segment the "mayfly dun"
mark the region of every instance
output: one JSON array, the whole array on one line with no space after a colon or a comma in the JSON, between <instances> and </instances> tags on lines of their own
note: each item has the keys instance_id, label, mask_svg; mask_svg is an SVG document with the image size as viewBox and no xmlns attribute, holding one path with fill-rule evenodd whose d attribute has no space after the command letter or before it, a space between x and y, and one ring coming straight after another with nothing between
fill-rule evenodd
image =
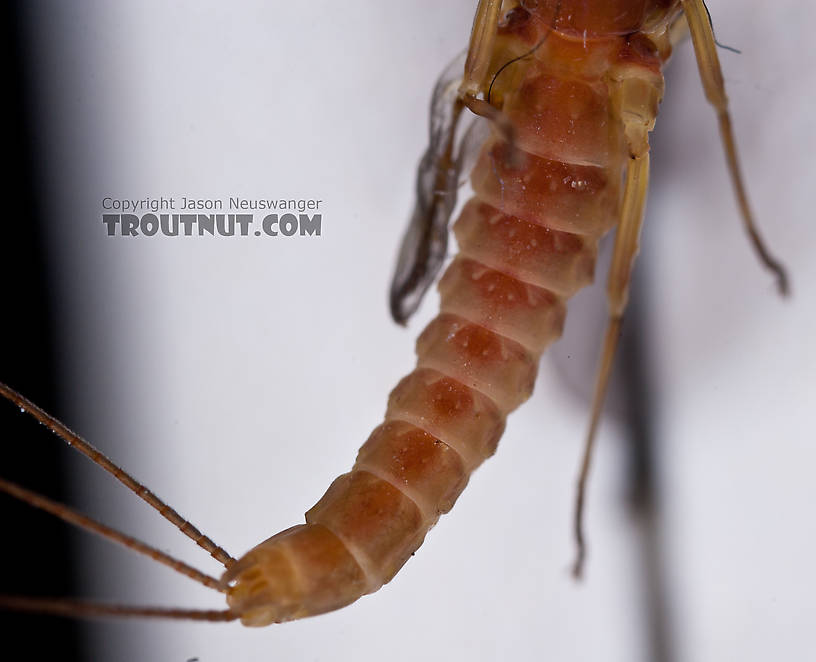
<instances>
[{"instance_id":1,"label":"mayfly dun","mask_svg":"<svg viewBox=\"0 0 816 662\"><path fill-rule=\"evenodd\" d=\"M452 120L443 113L468 117L475 112L493 126L493 148L482 155L475 165L474 190L495 209L518 219L535 213L533 207L555 209L559 214L546 225L536 226L538 218L530 218L527 225L509 228L512 219L492 216L475 202L459 221L457 239L467 258L451 266L442 283L443 318L433 323L420 342L421 371L400 386L390 405L389 424L377 432L360 458L359 470L335 484L319 507L309 515L311 524L271 543L282 548L266 548L233 566L232 610L226 617L240 617L255 625L313 614L351 602L389 579L416 549L437 514L447 510L458 495L472 469L491 453L506 416L531 391L536 354L558 334L563 312L561 300L588 281L594 249L568 235L579 234L576 219L596 219L596 235L624 216L635 239L647 174L645 137L663 90L658 67L672 37L661 28L683 29L676 21L679 3L606 3L628 11L597 15L582 14L564 2L506 3L496 39L494 3L483 1L475 32L463 85L458 82L462 72L444 79L438 97L444 104L440 129L443 136L432 145L430 167L422 173L433 181L419 188L425 193L436 190L445 173L440 163L466 161L458 148L470 139L446 140ZM328 344L327 337L343 339L386 325L367 312L358 315L357 302L375 273L386 273L385 257L369 260L369 255L361 256L359 235L364 231L384 237L393 235L393 225L344 224L339 209L354 216L354 205L346 202L375 194L381 201L394 186L382 183L391 153L405 148L398 139L385 145L376 137L392 133L388 121L375 118L372 106L354 102L360 91L349 87L343 73L352 63L345 59L341 67L324 51L310 57L307 43L294 61L306 70L326 72L326 82L320 98L335 100L336 108L328 110L324 104L323 115L336 123L332 130L344 136L340 116L361 114L367 116L369 138L362 142L355 134L342 144L350 158L368 163L377 173L351 189L343 179L343 187L332 188L331 179L338 179L337 165L324 169L313 164L320 154L322 134L306 123L298 124L298 101L308 88L307 78L286 78L283 71L228 94L216 89L209 90L220 112L232 112L232 136L241 135L246 125L258 126L269 109L253 103L252 91L265 83L277 88L276 104L289 106L294 118L289 130L298 134L300 155L267 148L262 157L269 167L251 183L219 182L218 177L229 170L224 154L253 152L253 140L245 138L237 145L226 135L215 141L208 140L207 128L194 119L178 121L186 130L178 134L154 133L144 145L130 145L130 149L159 154L156 146L172 141L173 149L185 153L195 143L204 143L209 151L198 152L197 162L206 163L213 174L212 180L196 180L160 158L148 159L159 173L144 190L161 192L164 185L155 182L172 182L173 194L201 200L216 196L259 197L258 190L272 182L283 198L325 200L326 231L348 235L342 259L330 257L327 245L307 238L287 246L282 239L274 245L258 241L245 247L248 261L260 257L275 265L277 276L267 279L263 272L245 270L241 265L227 270L217 257L221 243L186 242L171 258L163 241L145 250L155 251L159 266L151 276L154 286L186 290L183 307L167 314L183 318L190 307L209 306L220 311L212 320L207 345L197 343L198 329L191 327L183 337L169 338L159 324L128 333L132 320L119 320L118 329L124 335L107 337L99 354L124 361L123 354L138 357L142 351L158 352L167 365L145 384L131 384L130 389L151 391L153 395L148 407L131 407L131 393L115 390L99 407L121 413L137 424L131 444L155 435L168 440L158 461L175 474L184 474L204 492L220 492L218 509L229 516L241 531L234 537L221 525L192 515L198 511L192 503L183 503L193 495L173 497L166 488L156 490L238 557L237 549L248 549L258 543L258 528L240 504L261 501L264 505L258 511L263 527L260 537L291 525L291 510L281 504L314 502L341 468L349 469L350 454L358 444L338 441L353 438L365 439L371 425L382 418L382 404L365 389L349 382L351 373L362 370L378 388L399 374L411 373L410 356L404 337L390 346L386 340L365 353L343 352L342 343ZM605 127L604 142L595 134L578 144L591 130L580 126L573 132L547 137L551 144L571 151L571 162L565 166L564 156L556 150L540 157L550 163L538 171L524 172L526 156L537 150L530 126L537 123L541 131L569 124L570 117L560 118L561 106L547 106L547 90L575 101L577 114L596 112L586 123L594 129ZM174 383L183 373L185 381L199 382L197 415L207 431L206 451L202 434L185 429L188 423L175 413L174 402L164 401L162 382ZM311 444L301 467L295 460L284 463L268 462L261 479L254 476L251 465L258 464L250 447L242 442L249 437L282 448L307 445L305 439L315 437L325 439L317 451ZM506 236L528 232L527 246L538 245L551 263L562 260L544 279L536 279ZM695 12L692 30L702 42L697 45L709 78L709 96L718 94L707 20L699 2L685 2ZM413 278L414 258L422 250L409 244L408 258L399 263L409 271L399 273L395 290L396 308L400 318L400 304L417 295L417 283L427 284L432 268ZM123 89L122 113L144 94L144 112L160 114L168 111L164 104L151 104L148 99L166 96L172 88L152 88L141 79L133 88ZM476 584L487 580L490 550L473 550L445 569L464 564ZM466 360L476 365L483 355L495 364L448 374L456 360L444 343L453 338L462 353L477 346L481 351ZM513 317L510 308L499 316L488 301L493 291L505 291L503 302L526 301L535 320ZM591 84L574 85L575 89L564 91L565 69L601 66L586 75L593 81L604 79L608 89L602 94ZM272 387L246 382L240 373L264 353L275 358L267 364ZM405 476L387 473L412 466L406 450L423 453L424 464L437 468L437 484L427 476ZM220 301L202 301L206 292L196 286L200 278L212 273L231 284ZM178 455L169 442L170 436L189 435L202 439L202 453L196 458ZM98 241L117 250L124 269L130 256L147 241L112 240L103 235L101 224ZM416 38L408 39L401 33L399 40L376 35L374 53L406 53ZM453 410L467 410L467 420L451 428L448 421L433 419L432 405L443 401L450 404L449 419ZM595 20L606 30L628 35L648 22L653 34L640 40L618 37L600 45ZM521 524L511 516L508 524L493 524L489 545L512 544L512 528ZM258 556L270 559L281 574L272 590L262 585L263 574L274 570L257 570L253 565ZM164 85L180 84L187 93L196 90L205 93L216 77L199 80L165 79ZM171 279L164 276L167 260L189 259L187 276ZM141 284L119 274L109 287L138 297ZM176 95L175 112L183 119L197 104L195 95ZM240 390L239 408L224 412L217 403L224 393L233 389ZM309 34L295 13L279 17L278 27ZM316 312L306 292L326 288L334 294ZM130 175L143 176L126 170L106 183L122 191L121 198L125 199ZM219 47L214 71L225 71L235 52ZM536 117L514 95L519 88L541 107ZM364 599L354 608L375 624L377 608ZM532 62L542 62L548 67L540 77L525 82L525 72L530 73ZM372 361L377 366L387 365L401 342L406 356L384 369L364 367ZM504 583L529 582L511 569L500 568ZM275 303L278 294L290 289L301 291L301 298L291 298L284 306ZM532 510L522 525L549 528L548 524ZM461 174L454 165L453 182L440 185L449 197L456 189ZM307 180L290 177L298 169L292 162L307 163L310 175ZM375 503L374 511L364 515L358 531L348 518L366 511L366 504ZM325 355L344 353L343 363L326 370ZM298 333L279 332L279 327L306 318L311 324L298 325ZM495 588L470 593L486 601L500 599ZM525 551L525 567L545 562L537 552ZM503 246L519 260L510 264L490 246ZM599 53L605 47L595 63L576 65L571 61ZM91 374L104 359L85 357L85 364ZM535 483L523 500L544 499ZM626 259L618 264L626 272L633 244L621 249ZM266 317L254 312L268 305L277 306L274 315ZM276 127L257 139L273 146ZM131 601L157 603L148 590ZM382 213L396 214L397 202L382 203ZM137 475L150 475L130 465L128 457L116 458ZM559 40L569 41L570 56L559 55ZM296 430L281 420L285 412L293 414ZM328 396L314 382L330 382L332 396ZM389 92L396 96L408 85L401 80ZM359 496L362 501L348 514L343 508ZM257 50L242 55L260 55L267 45L259 39ZM389 78L390 70L385 66L371 76ZM133 317L149 315L150 311L137 305ZM409 569L422 558L422 553L405 569L415 577L419 571ZM352 616L333 616L337 628ZM479 438L480 442L472 447L458 443L459 435L469 443ZM222 364L220 354L229 355L234 367ZM255 279L270 283L265 287L248 287ZM127 164L128 153L110 155ZM445 586L446 574L436 574L438 585ZM485 292L475 291L473 283L487 284ZM576 439L576 431L556 431L545 436L566 433ZM350 34L343 22L336 27L340 34ZM401 457L397 466L388 465L387 458ZM388 520L370 524L385 511ZM110 435L95 433L86 436L100 440ZM271 594L288 586L292 594ZM480 308L472 303L481 296L486 302ZM368 550L379 534L381 546ZM184 558L196 563L193 553L183 552ZM623 299L623 290L620 286L612 295ZM230 466L219 479L218 466ZM366 270L355 270L359 263L372 265ZM242 313L240 327L230 320ZM615 70L609 81L602 77L611 69ZM536 192L550 199L534 201ZM60 213L74 215L77 210L68 208ZM572 473L563 482L569 491ZM294 640L298 634L276 635ZM399 481L419 481L406 487ZM218 365L218 371L204 367L209 364ZM484 237L493 231L492 244ZM187 55L181 50L173 54L183 58ZM349 22L348 15L334 18ZM629 21L621 28L615 21ZM449 98L444 95L452 89L455 94ZM657 13L647 14L647 5ZM202 469L205 463L217 469ZM315 425L307 435L304 428ZM339 71L334 81L330 72ZM398 335L394 329L387 339ZM167 604L180 604L176 598ZM445 527L428 539L433 540Z\"/></svg>"}]
</instances>

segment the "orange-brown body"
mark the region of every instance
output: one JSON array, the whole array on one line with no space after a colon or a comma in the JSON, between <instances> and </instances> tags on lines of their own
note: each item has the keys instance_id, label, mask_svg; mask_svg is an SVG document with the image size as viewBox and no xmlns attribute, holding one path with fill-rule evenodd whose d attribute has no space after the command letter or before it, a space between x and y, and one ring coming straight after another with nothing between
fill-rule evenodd
<instances>
[{"instance_id":1,"label":"orange-brown body","mask_svg":"<svg viewBox=\"0 0 816 662\"><path fill-rule=\"evenodd\" d=\"M229 605L245 625L263 625L326 612L348 604L388 583L419 546L440 515L451 509L475 469L495 451L508 414L531 395L541 352L561 334L567 298L592 281L598 239L619 221L623 176L629 156L648 148L645 137L654 120L663 85L661 67L670 51L667 29L680 4L674 0L527 0L508 11L499 29L491 65L489 102L509 118L515 133L515 149L497 135L486 142L470 179L476 196L466 203L454 227L460 250L440 281L441 312L418 337L418 367L391 392L384 421L363 446L351 471L337 478L320 501L306 514L306 524L291 528L258 545L227 571ZM641 105L621 102L634 97L645 100ZM509 61L533 51L530 55L504 68Z\"/></svg>"}]
</instances>

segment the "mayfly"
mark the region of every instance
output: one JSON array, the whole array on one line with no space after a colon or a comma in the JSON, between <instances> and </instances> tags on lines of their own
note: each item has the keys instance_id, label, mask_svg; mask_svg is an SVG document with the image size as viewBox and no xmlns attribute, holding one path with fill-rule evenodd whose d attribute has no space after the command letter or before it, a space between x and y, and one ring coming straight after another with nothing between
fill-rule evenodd
<instances>
[{"instance_id":1,"label":"mayfly","mask_svg":"<svg viewBox=\"0 0 816 662\"><path fill-rule=\"evenodd\" d=\"M341 477L307 516L307 522L261 544L238 561L204 539L202 545L229 568L223 580L205 577L175 562L170 564L229 594L230 608L220 613L173 610L149 613L218 620L239 618L247 624L260 625L320 613L350 603L386 583L414 552L438 516L450 508L472 472L495 448L507 414L530 394L537 356L558 335L567 297L591 279L596 237L619 224L610 283L611 315L588 441L593 437L625 300L631 262L636 249L648 175L648 141L662 91L662 66L687 19L709 99L717 107L735 181L739 180L713 38L702 2L607 2L589 12L590 3L554 2L480 3L464 73L445 72L435 96L431 146L420 170L419 203L400 261L391 301L396 318L405 319L441 265L448 220L474 131L457 141L457 121L471 113L489 122L492 134L477 161L472 179L477 198L467 203L454 228L462 251L441 280L442 313L419 338L419 366L392 394L386 419L364 446L353 471ZM758 240L740 189L743 215L764 261L775 271L784 290L784 276ZM129 613L129 608L72 607L74 613ZM64 612L66 603L8 603ZM3 392L24 409L37 410L7 389Z\"/></svg>"}]
</instances>

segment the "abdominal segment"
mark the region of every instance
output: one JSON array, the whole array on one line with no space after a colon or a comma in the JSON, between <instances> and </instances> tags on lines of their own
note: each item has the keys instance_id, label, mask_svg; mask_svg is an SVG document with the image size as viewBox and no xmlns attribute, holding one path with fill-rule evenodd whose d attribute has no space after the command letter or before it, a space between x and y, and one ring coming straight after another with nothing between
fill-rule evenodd
<instances>
[{"instance_id":1,"label":"abdominal segment","mask_svg":"<svg viewBox=\"0 0 816 662\"><path fill-rule=\"evenodd\" d=\"M507 415L531 396L541 353L562 333L567 299L592 280L599 238L619 221L621 184L628 153L608 81L633 71L655 72L656 49L632 48L632 35L608 34L573 35L564 21L543 40L551 25L519 8L500 28L496 43L491 103L511 120L516 135L512 144L498 132L485 143L470 178L475 197L465 204L453 228L460 248L440 280L441 311L417 338L417 367L391 391L384 419L363 445L351 470L335 480L321 499L306 514L306 522L262 543L228 571L229 602L249 626L321 613L347 604L387 583L418 548L438 518L452 508L476 468L495 452ZM624 23L640 20L637 13L618 19ZM613 11L600 22L617 20ZM508 67L505 63L529 53Z\"/></svg>"}]
</instances>

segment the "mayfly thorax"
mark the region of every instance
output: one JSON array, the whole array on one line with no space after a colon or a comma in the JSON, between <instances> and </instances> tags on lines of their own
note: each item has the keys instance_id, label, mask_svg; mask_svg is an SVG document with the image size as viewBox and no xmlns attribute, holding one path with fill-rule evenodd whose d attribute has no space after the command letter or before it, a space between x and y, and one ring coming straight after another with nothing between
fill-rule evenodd
<instances>
[{"instance_id":1,"label":"mayfly thorax","mask_svg":"<svg viewBox=\"0 0 816 662\"><path fill-rule=\"evenodd\" d=\"M716 109L744 220L764 263L777 274L780 291L788 288L783 271L767 252L754 227L741 181L713 35L702 0L615 0L611 2L556 0L508 2L480 1L467 56L444 71L433 96L430 145L419 167L416 207L402 248L391 292L392 315L402 323L413 313L447 255L447 233L460 182L468 168L474 196L466 201L452 227L459 250L439 280L441 311L418 337L416 368L400 381L389 396L385 418L359 450L353 469L337 478L306 515L306 522L276 534L236 560L210 540L71 432L5 385L2 395L35 416L146 499L227 568L222 578L211 578L168 556L3 481L2 489L26 501L137 549L226 595L229 609L217 611L116 607L3 597L2 604L13 608L83 615L128 614L207 620L240 620L247 625L265 625L319 614L345 606L387 584L422 544L426 534L453 506L475 469L495 452L509 414L531 395L540 355L561 333L569 297L593 280L598 239L617 226L614 252L608 280L609 321L601 358L578 493L575 526L579 549L575 569L579 574L584 552L581 512L589 458L626 305L632 266L637 250L649 176L649 138L663 93L663 68L677 42L690 31L708 99ZM472 115L479 123L465 127Z\"/></svg>"}]
</instances>

